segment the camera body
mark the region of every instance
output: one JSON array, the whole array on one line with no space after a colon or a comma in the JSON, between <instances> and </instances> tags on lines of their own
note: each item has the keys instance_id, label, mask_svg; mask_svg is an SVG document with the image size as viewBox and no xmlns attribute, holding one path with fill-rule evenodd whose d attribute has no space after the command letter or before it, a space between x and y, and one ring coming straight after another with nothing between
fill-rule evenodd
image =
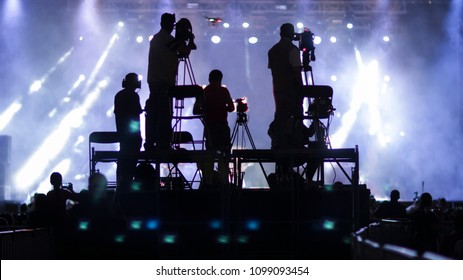
<instances>
[{"instance_id":1,"label":"camera body","mask_svg":"<svg viewBox=\"0 0 463 280\"><path fill-rule=\"evenodd\" d=\"M299 49L304 52L308 51L312 51L315 50L314 41L314 33L311 32L308 28L304 28L304 31L301 33L296 33L294 34L293 41L298 41L299 43Z\"/></svg>"},{"instance_id":2,"label":"camera body","mask_svg":"<svg viewBox=\"0 0 463 280\"><path fill-rule=\"evenodd\" d=\"M236 109L237 113L246 113L248 110L248 105L245 100L247 100L244 98L237 98L239 99L235 99L236 104L237 102Z\"/></svg>"},{"instance_id":3,"label":"camera body","mask_svg":"<svg viewBox=\"0 0 463 280\"><path fill-rule=\"evenodd\" d=\"M194 50L198 48L194 42L195 35L193 34L191 22L187 19L185 18L181 18L175 25L176 32L175 35L175 39L179 41L183 41L188 46L190 50Z\"/></svg>"}]
</instances>

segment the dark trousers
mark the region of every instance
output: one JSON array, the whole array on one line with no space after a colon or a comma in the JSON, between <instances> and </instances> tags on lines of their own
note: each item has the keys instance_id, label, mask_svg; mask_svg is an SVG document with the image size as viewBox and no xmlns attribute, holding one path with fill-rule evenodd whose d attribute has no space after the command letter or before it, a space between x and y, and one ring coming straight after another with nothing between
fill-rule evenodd
<instances>
[{"instance_id":1,"label":"dark trousers","mask_svg":"<svg viewBox=\"0 0 463 280\"><path fill-rule=\"evenodd\" d=\"M162 150L169 149L171 145L172 133L172 98L167 94L170 87L169 84L161 82L156 82L152 83L149 83L150 92L150 96L146 103L145 108L146 113L145 134L146 139L145 144L145 150L149 150L155 147Z\"/></svg>"},{"instance_id":2,"label":"dark trousers","mask_svg":"<svg viewBox=\"0 0 463 280\"><path fill-rule=\"evenodd\" d=\"M140 135L127 137L121 136L120 146L120 152L127 153L133 153L133 159L122 159L118 160L116 172L117 180L117 185L115 197L116 201L120 198L122 193L130 192L131 184L132 184L135 171L137 164L137 154L140 150L142 142L142 139Z\"/></svg>"}]
</instances>

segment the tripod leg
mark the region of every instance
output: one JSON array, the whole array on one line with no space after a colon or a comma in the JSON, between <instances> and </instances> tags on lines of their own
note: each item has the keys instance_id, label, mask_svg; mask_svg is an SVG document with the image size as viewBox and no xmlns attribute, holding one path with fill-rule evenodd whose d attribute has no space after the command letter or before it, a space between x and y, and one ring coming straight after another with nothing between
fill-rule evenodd
<instances>
[{"instance_id":1,"label":"tripod leg","mask_svg":"<svg viewBox=\"0 0 463 280\"><path fill-rule=\"evenodd\" d=\"M245 130L246 132L252 147L255 151L256 147L252 137L248 125L247 127L247 123L244 124ZM259 160L259 164L264 175L268 185L270 185L269 180L268 182L268 177L263 166L262 162L260 161Z\"/></svg>"},{"instance_id":2,"label":"tripod leg","mask_svg":"<svg viewBox=\"0 0 463 280\"><path fill-rule=\"evenodd\" d=\"M233 146L233 142L234 143L238 133L239 127L239 126L238 122L236 122L233 129L231 137L231 146Z\"/></svg>"}]
</instances>

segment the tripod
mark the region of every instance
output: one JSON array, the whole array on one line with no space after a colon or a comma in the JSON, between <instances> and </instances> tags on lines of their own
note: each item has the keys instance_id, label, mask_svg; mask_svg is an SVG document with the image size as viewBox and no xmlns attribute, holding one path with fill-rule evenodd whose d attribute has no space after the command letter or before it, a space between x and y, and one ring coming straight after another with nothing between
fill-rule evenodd
<instances>
[{"instance_id":1,"label":"tripod","mask_svg":"<svg viewBox=\"0 0 463 280\"><path fill-rule=\"evenodd\" d=\"M248 125L247 126L248 118L246 112L238 112L237 114L237 118L233 129L231 139L231 144L233 147L234 143L237 147L237 149L244 149L246 144L245 139L246 135L248 139L251 144L251 147L256 151L256 147L250 132ZM268 178L262 163L263 162L259 161L259 164L268 184ZM240 174L236 175L240 176ZM241 138L241 143L240 141Z\"/></svg>"},{"instance_id":2,"label":"tripod","mask_svg":"<svg viewBox=\"0 0 463 280\"><path fill-rule=\"evenodd\" d=\"M169 92L173 104L173 113L172 117L174 121L172 128L172 134L171 145L174 150L182 150L181 145L184 144L190 144L194 151L196 149L195 145L200 142L202 145L201 149L204 149L204 135L202 141L197 141L193 139L193 135L189 132L182 129L182 122L185 120L190 120L199 119L203 123L203 115L194 115L184 116L185 103L185 99L195 99L202 98L202 88L196 84L194 73L188 56L179 57L179 65L179 69L183 68L183 77L178 73L176 79L176 86L171 88ZM174 162L173 167L169 166L170 176L180 177L182 182L184 182L187 188L192 188L193 182L197 182L196 177L201 174L196 170L191 181L187 180L180 170L178 165ZM190 84L187 84L187 78L189 78ZM183 62L183 67L180 66Z\"/></svg>"}]
</instances>

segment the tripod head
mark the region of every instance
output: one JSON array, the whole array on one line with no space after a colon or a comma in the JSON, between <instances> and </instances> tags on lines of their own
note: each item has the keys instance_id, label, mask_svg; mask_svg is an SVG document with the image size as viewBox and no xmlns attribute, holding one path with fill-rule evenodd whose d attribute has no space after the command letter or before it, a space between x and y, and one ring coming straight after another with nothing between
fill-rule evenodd
<instances>
[{"instance_id":1,"label":"tripod head","mask_svg":"<svg viewBox=\"0 0 463 280\"><path fill-rule=\"evenodd\" d=\"M236 123L239 124L247 124L248 120L247 113L245 112L237 112L237 118Z\"/></svg>"}]
</instances>

